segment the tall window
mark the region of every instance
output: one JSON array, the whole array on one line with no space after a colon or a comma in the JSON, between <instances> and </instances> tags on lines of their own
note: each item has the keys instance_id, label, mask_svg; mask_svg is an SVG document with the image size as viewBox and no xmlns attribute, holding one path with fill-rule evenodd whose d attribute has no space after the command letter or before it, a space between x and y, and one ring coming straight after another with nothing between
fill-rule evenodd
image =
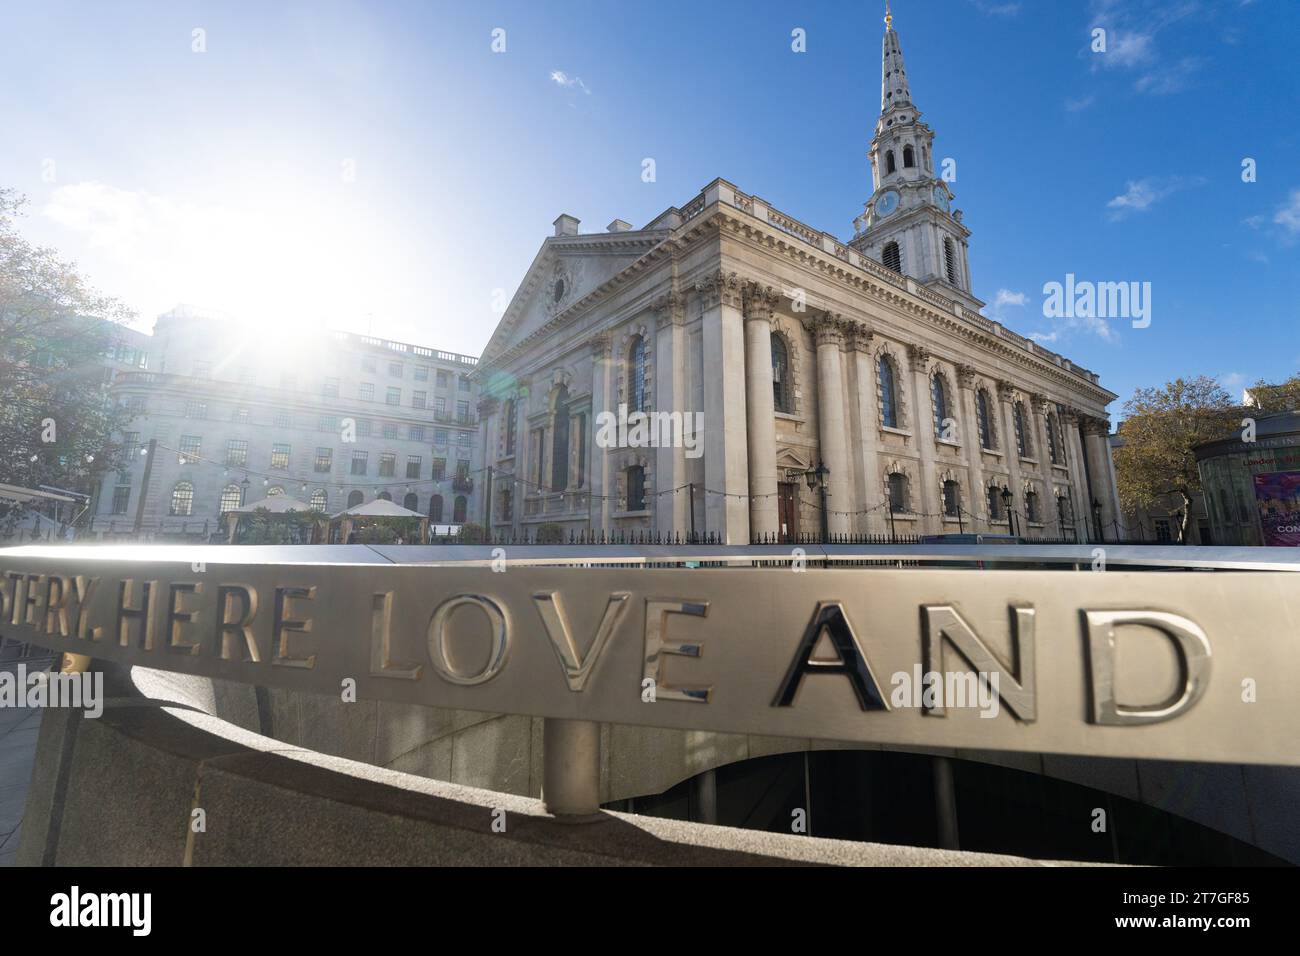
<instances>
[{"instance_id":1,"label":"tall window","mask_svg":"<svg viewBox=\"0 0 1300 956\"><path fill-rule=\"evenodd\" d=\"M1059 430L1057 424L1055 412L1049 412L1046 419L1046 427L1049 446L1049 454L1051 463L1055 465L1061 463L1061 456L1059 452Z\"/></svg>"},{"instance_id":2,"label":"tall window","mask_svg":"<svg viewBox=\"0 0 1300 956\"><path fill-rule=\"evenodd\" d=\"M247 465L247 460L248 442L245 440L231 439L227 441L225 464L229 466L241 467Z\"/></svg>"},{"instance_id":3,"label":"tall window","mask_svg":"<svg viewBox=\"0 0 1300 956\"><path fill-rule=\"evenodd\" d=\"M270 468L280 470L287 470L289 466L290 456L290 445L286 443L273 443L270 459Z\"/></svg>"},{"instance_id":4,"label":"tall window","mask_svg":"<svg viewBox=\"0 0 1300 956\"><path fill-rule=\"evenodd\" d=\"M347 501L347 507L350 508L360 505L363 501L363 493L359 490L354 490L349 495Z\"/></svg>"},{"instance_id":5,"label":"tall window","mask_svg":"<svg viewBox=\"0 0 1300 956\"><path fill-rule=\"evenodd\" d=\"M419 479L422 466L422 456L412 456L408 455L406 465L406 478L411 479Z\"/></svg>"},{"instance_id":6,"label":"tall window","mask_svg":"<svg viewBox=\"0 0 1300 956\"><path fill-rule=\"evenodd\" d=\"M563 491L568 485L569 448L569 420L567 388L561 385L557 391L554 406L554 425L552 431L552 464L551 491Z\"/></svg>"},{"instance_id":7,"label":"tall window","mask_svg":"<svg viewBox=\"0 0 1300 956\"><path fill-rule=\"evenodd\" d=\"M1037 492L1033 491L1028 491L1025 495L1025 500L1027 520L1032 523L1041 523L1042 517L1039 506L1039 498Z\"/></svg>"},{"instance_id":8,"label":"tall window","mask_svg":"<svg viewBox=\"0 0 1300 956\"><path fill-rule=\"evenodd\" d=\"M130 498L131 487L127 485L115 487L112 505L112 515L127 515Z\"/></svg>"},{"instance_id":9,"label":"tall window","mask_svg":"<svg viewBox=\"0 0 1300 956\"><path fill-rule=\"evenodd\" d=\"M627 499L627 511L638 511L645 510L645 479L643 466L634 465L627 468L626 473Z\"/></svg>"},{"instance_id":10,"label":"tall window","mask_svg":"<svg viewBox=\"0 0 1300 956\"><path fill-rule=\"evenodd\" d=\"M902 273L901 254L900 248L897 242L891 241L883 246L882 255L882 263L888 268L896 272Z\"/></svg>"},{"instance_id":11,"label":"tall window","mask_svg":"<svg viewBox=\"0 0 1300 956\"><path fill-rule=\"evenodd\" d=\"M367 475L368 452L364 451L353 451L352 456L350 473L354 475Z\"/></svg>"},{"instance_id":12,"label":"tall window","mask_svg":"<svg viewBox=\"0 0 1300 956\"><path fill-rule=\"evenodd\" d=\"M908 481L906 475L896 472L888 476L889 501L891 511L895 513L904 513L909 511L908 490Z\"/></svg>"},{"instance_id":13,"label":"tall window","mask_svg":"<svg viewBox=\"0 0 1300 956\"><path fill-rule=\"evenodd\" d=\"M1006 516L1003 512L1003 504L1001 496L1001 490L995 486L989 486L986 491L987 503L990 521L999 521L1004 520Z\"/></svg>"},{"instance_id":14,"label":"tall window","mask_svg":"<svg viewBox=\"0 0 1300 956\"><path fill-rule=\"evenodd\" d=\"M503 410L505 430L505 456L514 456L516 446L516 404L514 399L508 399L505 404Z\"/></svg>"},{"instance_id":15,"label":"tall window","mask_svg":"<svg viewBox=\"0 0 1300 956\"><path fill-rule=\"evenodd\" d=\"M454 523L460 524L466 522L467 504L467 498L461 495L456 497L454 504L453 519Z\"/></svg>"},{"instance_id":16,"label":"tall window","mask_svg":"<svg viewBox=\"0 0 1300 956\"><path fill-rule=\"evenodd\" d=\"M943 245L944 249L945 269L947 279L950 284L957 285L957 273L956 256L954 244L950 238L945 238Z\"/></svg>"},{"instance_id":17,"label":"tall window","mask_svg":"<svg viewBox=\"0 0 1300 956\"><path fill-rule=\"evenodd\" d=\"M171 499L169 513L174 516L188 516L192 514L194 492L192 484L187 481L176 483L173 489Z\"/></svg>"},{"instance_id":18,"label":"tall window","mask_svg":"<svg viewBox=\"0 0 1300 956\"><path fill-rule=\"evenodd\" d=\"M981 388L976 395L979 436L982 448L991 450L996 448L996 437L992 417L990 413L990 402L988 392Z\"/></svg>"},{"instance_id":19,"label":"tall window","mask_svg":"<svg viewBox=\"0 0 1300 956\"><path fill-rule=\"evenodd\" d=\"M1033 450L1025 408L1022 402L1016 402L1013 407L1013 416L1018 454L1023 458L1031 458Z\"/></svg>"},{"instance_id":20,"label":"tall window","mask_svg":"<svg viewBox=\"0 0 1300 956\"><path fill-rule=\"evenodd\" d=\"M314 471L318 473L329 473L332 469L332 455L333 449L329 447L316 447L314 463Z\"/></svg>"},{"instance_id":21,"label":"tall window","mask_svg":"<svg viewBox=\"0 0 1300 956\"><path fill-rule=\"evenodd\" d=\"M951 417L949 411L949 399L947 386L942 374L936 371L931 380L932 400L935 434L936 438L942 437L945 431L944 424L945 419Z\"/></svg>"},{"instance_id":22,"label":"tall window","mask_svg":"<svg viewBox=\"0 0 1300 956\"><path fill-rule=\"evenodd\" d=\"M242 504L242 495L241 488L235 484L228 484L222 491L219 501L219 513L225 513L239 508Z\"/></svg>"},{"instance_id":23,"label":"tall window","mask_svg":"<svg viewBox=\"0 0 1300 956\"><path fill-rule=\"evenodd\" d=\"M776 411L788 414L793 412L792 394L789 379L789 359L787 346L784 337L778 334L771 334L771 358L773 373L774 403Z\"/></svg>"},{"instance_id":24,"label":"tall window","mask_svg":"<svg viewBox=\"0 0 1300 956\"><path fill-rule=\"evenodd\" d=\"M911 145L905 145L903 152L903 157L904 167L906 168L915 166L915 156L913 148Z\"/></svg>"},{"instance_id":25,"label":"tall window","mask_svg":"<svg viewBox=\"0 0 1300 956\"><path fill-rule=\"evenodd\" d=\"M960 489L958 483L954 480L946 480L943 485L944 515L953 518L959 517L960 509Z\"/></svg>"},{"instance_id":26,"label":"tall window","mask_svg":"<svg viewBox=\"0 0 1300 956\"><path fill-rule=\"evenodd\" d=\"M381 453L379 457L379 466L378 475L381 477L393 477L395 473L395 463L396 457L395 453Z\"/></svg>"},{"instance_id":27,"label":"tall window","mask_svg":"<svg viewBox=\"0 0 1300 956\"><path fill-rule=\"evenodd\" d=\"M180 464L193 464L198 462L200 454L201 440L201 436L192 436L182 435L179 448L181 454L180 459Z\"/></svg>"},{"instance_id":28,"label":"tall window","mask_svg":"<svg viewBox=\"0 0 1300 956\"><path fill-rule=\"evenodd\" d=\"M628 373L629 377L627 394L629 399L629 412L646 411L645 375L646 353L646 344L644 338L638 335L634 339L629 351L628 364Z\"/></svg>"},{"instance_id":29,"label":"tall window","mask_svg":"<svg viewBox=\"0 0 1300 956\"><path fill-rule=\"evenodd\" d=\"M441 523L443 516L443 499L441 495L433 495L430 502L429 515L431 520L435 523Z\"/></svg>"},{"instance_id":30,"label":"tall window","mask_svg":"<svg viewBox=\"0 0 1300 956\"><path fill-rule=\"evenodd\" d=\"M406 509L413 511L418 510L418 497L413 491L412 493L408 493L404 496L403 505Z\"/></svg>"},{"instance_id":31,"label":"tall window","mask_svg":"<svg viewBox=\"0 0 1300 956\"><path fill-rule=\"evenodd\" d=\"M316 489L312 494L310 498L309 503L311 510L319 512L325 512L328 500L327 493L324 489Z\"/></svg>"},{"instance_id":32,"label":"tall window","mask_svg":"<svg viewBox=\"0 0 1300 956\"><path fill-rule=\"evenodd\" d=\"M894 428L900 427L897 404L897 387L894 366L891 358L882 354L878 364L878 381L882 426Z\"/></svg>"},{"instance_id":33,"label":"tall window","mask_svg":"<svg viewBox=\"0 0 1300 956\"><path fill-rule=\"evenodd\" d=\"M1061 495L1057 497L1057 509L1058 521L1062 528L1073 525L1072 511L1069 498L1065 495Z\"/></svg>"},{"instance_id":34,"label":"tall window","mask_svg":"<svg viewBox=\"0 0 1300 956\"><path fill-rule=\"evenodd\" d=\"M897 167L893 150L886 151L886 174L891 174L895 172Z\"/></svg>"}]
</instances>

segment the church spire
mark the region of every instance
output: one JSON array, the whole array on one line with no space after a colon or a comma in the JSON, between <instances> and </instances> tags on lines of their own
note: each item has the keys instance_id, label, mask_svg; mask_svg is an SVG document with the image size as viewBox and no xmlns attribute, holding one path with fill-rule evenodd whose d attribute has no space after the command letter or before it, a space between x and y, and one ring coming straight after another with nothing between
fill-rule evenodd
<instances>
[{"instance_id":1,"label":"church spire","mask_svg":"<svg viewBox=\"0 0 1300 956\"><path fill-rule=\"evenodd\" d=\"M882 114L892 107L911 106L910 90L908 82L898 35L892 27L893 15L887 0L884 20L886 27L882 45L882 79L881 108Z\"/></svg>"}]
</instances>

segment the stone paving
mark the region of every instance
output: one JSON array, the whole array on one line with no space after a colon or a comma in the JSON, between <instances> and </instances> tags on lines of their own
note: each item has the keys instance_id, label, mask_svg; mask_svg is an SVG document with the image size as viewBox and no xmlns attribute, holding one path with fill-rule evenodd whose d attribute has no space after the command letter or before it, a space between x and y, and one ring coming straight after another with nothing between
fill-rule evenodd
<instances>
[{"instance_id":1,"label":"stone paving","mask_svg":"<svg viewBox=\"0 0 1300 956\"><path fill-rule=\"evenodd\" d=\"M18 708L0 707L0 867L15 865L19 835L34 760L42 710L36 708ZM49 661L30 660L25 662L28 671L48 668ZM16 674L18 661L0 662L0 670Z\"/></svg>"}]
</instances>

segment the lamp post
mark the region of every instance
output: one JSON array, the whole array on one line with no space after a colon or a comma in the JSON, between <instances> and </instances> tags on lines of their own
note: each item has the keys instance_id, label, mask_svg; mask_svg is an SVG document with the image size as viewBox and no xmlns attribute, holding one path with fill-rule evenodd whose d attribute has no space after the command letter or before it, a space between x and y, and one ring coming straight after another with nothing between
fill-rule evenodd
<instances>
[{"instance_id":1,"label":"lamp post","mask_svg":"<svg viewBox=\"0 0 1300 956\"><path fill-rule=\"evenodd\" d=\"M1013 495L1009 488L1004 486L1000 495L1007 516L1009 532L1014 536L1018 535L1017 525L1015 519L1015 513L1011 507Z\"/></svg>"},{"instance_id":2,"label":"lamp post","mask_svg":"<svg viewBox=\"0 0 1300 956\"><path fill-rule=\"evenodd\" d=\"M1101 521L1101 504L1098 499L1094 498L1091 504L1091 507L1094 519L1094 523L1097 533L1097 540L1100 542L1104 541L1104 536Z\"/></svg>"},{"instance_id":3,"label":"lamp post","mask_svg":"<svg viewBox=\"0 0 1300 956\"><path fill-rule=\"evenodd\" d=\"M828 543L828 523L826 479L830 472L828 468L819 460L817 467L809 470L804 473L809 489L820 492L821 520L821 540L823 544Z\"/></svg>"}]
</instances>

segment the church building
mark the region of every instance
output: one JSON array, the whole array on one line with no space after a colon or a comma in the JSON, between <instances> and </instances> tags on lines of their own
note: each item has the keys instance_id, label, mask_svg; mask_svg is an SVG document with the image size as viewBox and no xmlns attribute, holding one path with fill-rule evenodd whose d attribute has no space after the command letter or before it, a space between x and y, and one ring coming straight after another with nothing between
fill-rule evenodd
<instances>
[{"instance_id":1,"label":"church building","mask_svg":"<svg viewBox=\"0 0 1300 956\"><path fill-rule=\"evenodd\" d=\"M581 233L578 219L562 214L536 256L475 369L489 493L482 516L494 534L533 534L548 523L569 532L712 533L731 544L794 539L799 533L886 534L994 533L1093 541L1119 517L1105 408L1117 396L1099 384L1098 375L985 317L972 290L968 250L971 235L935 162L932 131L913 102L898 34L887 15L883 42L881 111L869 152L875 187L848 243L800 222L721 178L640 229L616 218L603 233Z\"/></svg>"}]
</instances>

